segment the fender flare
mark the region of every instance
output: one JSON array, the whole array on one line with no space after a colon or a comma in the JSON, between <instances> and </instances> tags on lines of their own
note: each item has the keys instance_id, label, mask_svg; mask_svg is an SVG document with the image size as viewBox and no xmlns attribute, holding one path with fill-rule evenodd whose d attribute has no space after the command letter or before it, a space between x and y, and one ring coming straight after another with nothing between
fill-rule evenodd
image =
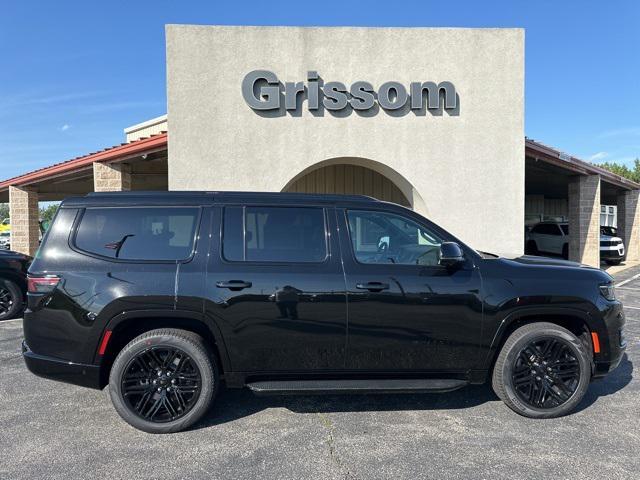
<instances>
[{"instance_id":1,"label":"fender flare","mask_svg":"<svg viewBox=\"0 0 640 480\"><path fill-rule=\"evenodd\" d=\"M198 322L212 334L218 351L223 370L226 372L231 372L231 363L223 336L217 324L205 321L204 315L200 313L191 311L183 310L151 309L137 310L126 311L112 317L106 324L101 334L100 339L104 337L104 332L108 330L113 331L123 324L131 322L137 319L156 318L160 317L165 318L186 319ZM101 359L96 351L97 362L93 363L101 363Z\"/></svg>"},{"instance_id":2,"label":"fender flare","mask_svg":"<svg viewBox=\"0 0 640 480\"><path fill-rule=\"evenodd\" d=\"M526 316L567 316L580 318L587 325L589 329L594 330L593 317L586 311L569 307L551 306L525 306L515 309L503 318L495 333L487 350L487 354L484 363L485 368L489 369L493 360L497 354L497 347L504 338L505 333L510 326L519 319Z\"/></svg>"}]
</instances>

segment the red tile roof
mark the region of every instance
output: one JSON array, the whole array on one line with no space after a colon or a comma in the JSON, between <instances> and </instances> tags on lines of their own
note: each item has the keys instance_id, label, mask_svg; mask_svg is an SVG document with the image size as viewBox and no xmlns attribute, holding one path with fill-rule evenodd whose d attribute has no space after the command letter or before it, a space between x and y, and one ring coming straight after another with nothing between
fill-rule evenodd
<instances>
[{"instance_id":1,"label":"red tile roof","mask_svg":"<svg viewBox=\"0 0 640 480\"><path fill-rule=\"evenodd\" d=\"M22 186L31 184L48 178L52 176L71 172L91 165L95 162L103 162L107 163L124 161L131 158L167 149L167 132L162 132L151 136L103 149L103 150L38 169L0 182L0 191L6 190L11 186Z\"/></svg>"}]
</instances>

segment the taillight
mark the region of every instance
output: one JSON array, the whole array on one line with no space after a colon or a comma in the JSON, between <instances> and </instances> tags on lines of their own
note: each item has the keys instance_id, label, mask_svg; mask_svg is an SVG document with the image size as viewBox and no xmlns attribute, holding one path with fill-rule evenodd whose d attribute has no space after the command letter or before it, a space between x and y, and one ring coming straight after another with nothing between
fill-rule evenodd
<instances>
[{"instance_id":1,"label":"taillight","mask_svg":"<svg viewBox=\"0 0 640 480\"><path fill-rule=\"evenodd\" d=\"M41 294L48 293L52 292L58 284L60 280L60 278L56 276L47 276L41 277L29 276L27 277L28 289L29 293Z\"/></svg>"}]
</instances>

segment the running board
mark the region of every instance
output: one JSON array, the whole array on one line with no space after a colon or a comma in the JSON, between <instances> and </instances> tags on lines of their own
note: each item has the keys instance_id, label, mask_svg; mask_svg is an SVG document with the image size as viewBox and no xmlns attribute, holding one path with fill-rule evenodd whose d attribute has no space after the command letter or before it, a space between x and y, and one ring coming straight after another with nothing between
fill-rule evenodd
<instances>
[{"instance_id":1,"label":"running board","mask_svg":"<svg viewBox=\"0 0 640 480\"><path fill-rule=\"evenodd\" d=\"M453 391L468 385L468 381L451 379L383 379L353 380L343 379L341 380L297 380L261 381L248 383L247 387L257 395L336 394L381 393L415 393L426 392L439 393Z\"/></svg>"}]
</instances>

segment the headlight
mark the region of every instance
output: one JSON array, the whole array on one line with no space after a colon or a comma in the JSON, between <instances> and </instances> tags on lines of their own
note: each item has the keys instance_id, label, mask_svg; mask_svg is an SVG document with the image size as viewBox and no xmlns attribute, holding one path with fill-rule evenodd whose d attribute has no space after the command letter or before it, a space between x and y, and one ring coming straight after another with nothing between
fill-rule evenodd
<instances>
[{"instance_id":1,"label":"headlight","mask_svg":"<svg viewBox=\"0 0 640 480\"><path fill-rule=\"evenodd\" d=\"M599 287L601 295L606 299L610 301L614 301L616 299L614 285L612 284L608 284L604 285L600 285Z\"/></svg>"}]
</instances>

